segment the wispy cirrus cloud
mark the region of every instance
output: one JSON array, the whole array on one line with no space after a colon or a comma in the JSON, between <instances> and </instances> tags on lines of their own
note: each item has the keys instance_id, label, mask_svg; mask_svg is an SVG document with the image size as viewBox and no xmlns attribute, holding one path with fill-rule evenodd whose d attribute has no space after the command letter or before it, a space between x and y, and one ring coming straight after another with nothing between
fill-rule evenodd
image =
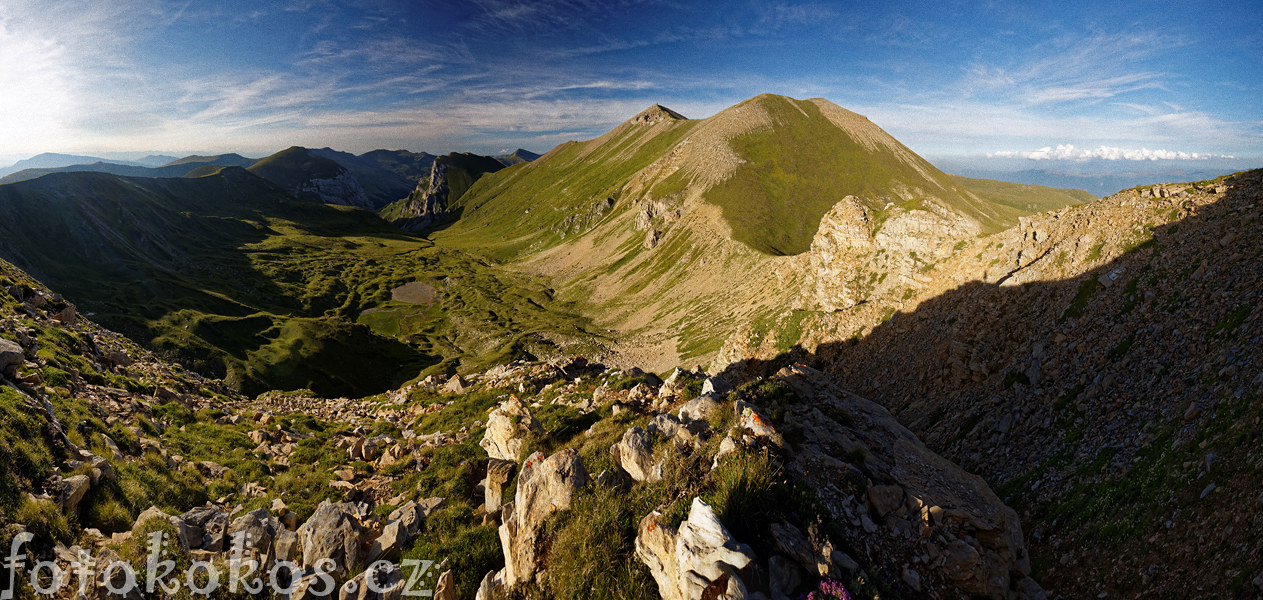
<instances>
[{"instance_id":1,"label":"wispy cirrus cloud","mask_svg":"<svg viewBox=\"0 0 1263 600\"><path fill-rule=\"evenodd\" d=\"M1179 46L1179 41L1146 32L1124 31L1087 35L1064 35L1019 51L1002 61L975 62L966 68L961 86L968 94L1035 105L1104 100L1139 90L1161 88L1167 75L1147 67L1149 61Z\"/></svg>"},{"instance_id":2,"label":"wispy cirrus cloud","mask_svg":"<svg viewBox=\"0 0 1263 600\"><path fill-rule=\"evenodd\" d=\"M1131 22L1091 19L1053 8L1059 19L1001 6L967 10L895 7L787 0L733 2L721 10L669 0L436 0L421 7L413 3L304 0L248 8L212 1L121 0L100 6L61 0L6 0L0 23L0 154L22 152L38 139L44 150L207 148L261 152L299 143L361 151L382 145L431 150L475 150L532 144L534 151L567 139L594 137L655 101L700 118L761 92L825 98L864 114L920 153L1036 152L1072 144L1076 150L1175 148L1177 153L1257 155L1263 138L1257 67L1222 68L1204 77L1210 34L1194 27L1153 28ZM1235 104L1206 102L1209 92L1239 99Z\"/></svg>"}]
</instances>

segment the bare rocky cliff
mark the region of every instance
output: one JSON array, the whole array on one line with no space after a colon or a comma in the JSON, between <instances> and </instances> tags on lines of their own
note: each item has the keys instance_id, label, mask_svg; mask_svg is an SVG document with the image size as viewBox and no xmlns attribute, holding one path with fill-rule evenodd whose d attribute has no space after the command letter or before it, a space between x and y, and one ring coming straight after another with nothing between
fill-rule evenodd
<instances>
[{"instance_id":1,"label":"bare rocky cliff","mask_svg":"<svg viewBox=\"0 0 1263 600\"><path fill-rule=\"evenodd\" d=\"M384 208L381 212L382 216L405 231L419 231L427 228L447 215L452 204L458 199L483 175L504 168L504 164L497 159L469 154L458 154L454 153L434 159L428 176L420 180L409 197Z\"/></svg>"},{"instance_id":2,"label":"bare rocky cliff","mask_svg":"<svg viewBox=\"0 0 1263 600\"><path fill-rule=\"evenodd\" d=\"M371 210L375 207L358 180L344 170L331 178L311 178L298 185L292 192L297 196L315 195L324 203L358 207Z\"/></svg>"}]
</instances>

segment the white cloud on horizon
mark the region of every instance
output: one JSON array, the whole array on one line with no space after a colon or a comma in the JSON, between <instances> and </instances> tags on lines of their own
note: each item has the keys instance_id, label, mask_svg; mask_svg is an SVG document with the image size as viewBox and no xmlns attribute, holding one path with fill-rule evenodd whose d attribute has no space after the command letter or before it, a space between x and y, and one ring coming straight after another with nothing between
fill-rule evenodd
<instances>
[{"instance_id":1,"label":"white cloud on horizon","mask_svg":"<svg viewBox=\"0 0 1263 600\"><path fill-rule=\"evenodd\" d=\"M1131 149L1103 145L1093 149L1080 149L1071 144L1060 144L1055 147L1046 146L1037 150L1023 151L1000 151L985 154L989 158L1023 158L1031 160L1063 160L1074 161L1103 160L1114 161L1121 160L1136 161L1232 159L1236 157L1228 155L1141 148Z\"/></svg>"}]
</instances>

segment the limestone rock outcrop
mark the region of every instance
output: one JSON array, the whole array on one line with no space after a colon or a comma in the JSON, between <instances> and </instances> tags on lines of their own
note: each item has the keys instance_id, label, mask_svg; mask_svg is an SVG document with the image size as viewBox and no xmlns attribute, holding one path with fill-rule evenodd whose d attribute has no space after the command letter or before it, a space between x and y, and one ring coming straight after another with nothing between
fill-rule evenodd
<instances>
[{"instance_id":1,"label":"limestone rock outcrop","mask_svg":"<svg viewBox=\"0 0 1263 600\"><path fill-rule=\"evenodd\" d=\"M662 462L654 463L654 456L650 433L639 427L633 427L628 429L620 441L612 446L610 450L616 464L620 467L637 482L656 482L662 478Z\"/></svg>"},{"instance_id":2,"label":"limestone rock outcrop","mask_svg":"<svg viewBox=\"0 0 1263 600\"><path fill-rule=\"evenodd\" d=\"M568 509L575 494L589 483L590 478L577 451L568 448L547 458L538 452L530 456L522 466L514 501L503 507L504 522L498 529L506 566L495 577L509 588L517 583L534 581L539 569L539 538L545 519L554 512Z\"/></svg>"},{"instance_id":3,"label":"limestone rock outcrop","mask_svg":"<svg viewBox=\"0 0 1263 600\"><path fill-rule=\"evenodd\" d=\"M480 444L491 458L514 461L518 460L527 436L533 433L543 433L543 428L523 403L516 397L512 397L492 412L488 419L485 435Z\"/></svg>"},{"instance_id":4,"label":"limestone rock outcrop","mask_svg":"<svg viewBox=\"0 0 1263 600\"><path fill-rule=\"evenodd\" d=\"M659 593L664 600L690 600L703 597L736 599L747 597L747 588L737 573L755 559L752 549L736 541L714 514L713 509L699 498L693 498L689 517L676 528L663 525L660 521L662 514L656 510L642 519L635 543L635 555L648 567L658 585Z\"/></svg>"},{"instance_id":5,"label":"limestone rock outcrop","mask_svg":"<svg viewBox=\"0 0 1263 600\"><path fill-rule=\"evenodd\" d=\"M891 205L882 211L872 211L859 197L847 196L824 215L813 239L807 259L804 295L826 311L836 311L852 307L876 295L884 295L910 285L914 287L923 277L920 272L927 263L950 253L956 241L978 234L982 230L978 224L950 210L943 210L933 203L925 202L921 208L906 209Z\"/></svg>"}]
</instances>

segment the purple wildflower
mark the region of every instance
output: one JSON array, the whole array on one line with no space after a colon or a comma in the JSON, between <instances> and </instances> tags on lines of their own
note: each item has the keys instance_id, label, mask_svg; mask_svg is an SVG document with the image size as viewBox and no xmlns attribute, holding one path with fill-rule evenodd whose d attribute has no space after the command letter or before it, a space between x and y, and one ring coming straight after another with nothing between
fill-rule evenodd
<instances>
[{"instance_id":1,"label":"purple wildflower","mask_svg":"<svg viewBox=\"0 0 1263 600\"><path fill-rule=\"evenodd\" d=\"M804 596L802 596L802 600L851 600L851 596L842 583L828 578L820 580L816 590L810 592Z\"/></svg>"}]
</instances>

